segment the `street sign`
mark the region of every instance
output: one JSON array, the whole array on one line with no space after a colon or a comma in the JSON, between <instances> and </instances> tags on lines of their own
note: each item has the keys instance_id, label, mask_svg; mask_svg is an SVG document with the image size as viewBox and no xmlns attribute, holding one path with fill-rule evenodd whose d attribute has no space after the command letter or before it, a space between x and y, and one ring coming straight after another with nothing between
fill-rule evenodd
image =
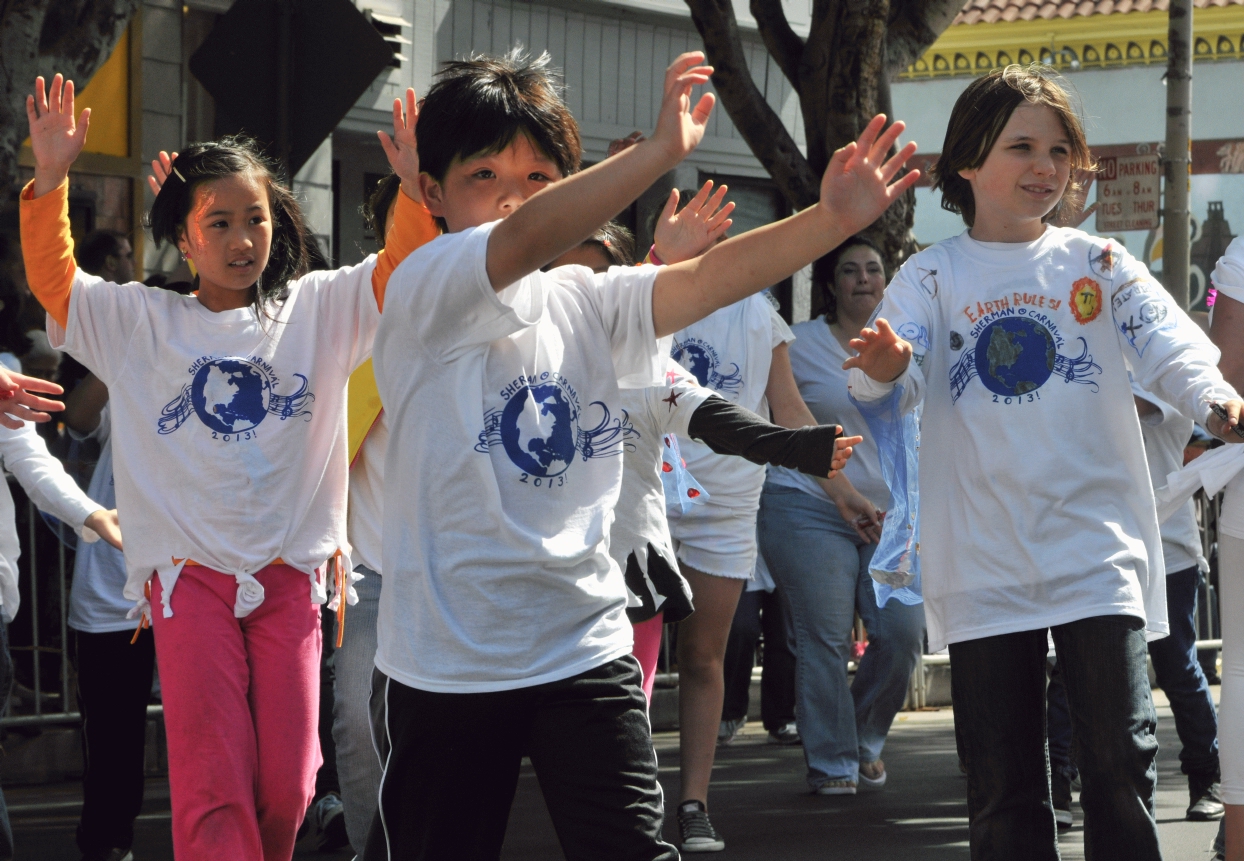
<instances>
[{"instance_id":1,"label":"street sign","mask_svg":"<svg viewBox=\"0 0 1244 861\"><path fill-rule=\"evenodd\" d=\"M190 61L190 70L216 100L216 135L245 132L269 147L273 155L287 162L291 178L393 59L393 48L350 0L239 0L220 18Z\"/></svg>"},{"instance_id":2,"label":"street sign","mask_svg":"<svg viewBox=\"0 0 1244 861\"><path fill-rule=\"evenodd\" d=\"M1096 181L1097 190L1096 231L1099 235L1122 231L1147 230L1155 229L1159 226L1161 209L1160 200L1161 168L1158 154L1101 157L1099 164L1100 169Z\"/></svg>"}]
</instances>

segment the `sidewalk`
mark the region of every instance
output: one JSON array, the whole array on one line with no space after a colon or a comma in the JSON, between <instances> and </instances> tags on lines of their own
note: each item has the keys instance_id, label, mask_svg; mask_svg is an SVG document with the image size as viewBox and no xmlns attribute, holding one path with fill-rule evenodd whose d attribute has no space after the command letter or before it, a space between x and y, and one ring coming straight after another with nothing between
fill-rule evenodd
<instances>
[{"instance_id":1,"label":"sidewalk","mask_svg":"<svg viewBox=\"0 0 1244 861\"><path fill-rule=\"evenodd\" d=\"M816 797L806 793L801 749L769 746L758 723L749 724L735 743L719 752L710 802L715 824L727 841L727 850L714 856L725 861L820 861L827 857L936 861L967 861L965 782L958 772L951 710L900 713L884 755L891 777L881 792L851 797ZM6 789L16 835L18 860L78 861L72 838L80 804L77 784ZM1166 861L1204 861L1218 823L1189 823L1182 820L1187 801L1186 783L1179 773L1178 744L1171 715L1160 692L1155 692L1159 716L1159 829ZM503 861L543 861L562 857L532 769L525 765L512 813ZM167 782L148 781L147 802L137 826L135 861L172 861ZM678 734L658 733L656 740L668 806L672 811L678 791ZM1076 807L1076 827L1061 839L1063 859L1083 859L1082 818ZM351 861L351 853L297 856L301 859L313 858ZM667 823L667 840L676 838L676 825Z\"/></svg>"}]
</instances>

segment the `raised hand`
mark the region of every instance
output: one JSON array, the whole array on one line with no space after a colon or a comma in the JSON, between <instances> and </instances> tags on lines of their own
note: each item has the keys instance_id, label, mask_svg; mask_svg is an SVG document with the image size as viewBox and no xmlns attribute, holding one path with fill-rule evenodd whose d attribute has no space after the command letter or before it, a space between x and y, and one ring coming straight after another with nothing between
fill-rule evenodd
<instances>
[{"instance_id":1,"label":"raised hand","mask_svg":"<svg viewBox=\"0 0 1244 861\"><path fill-rule=\"evenodd\" d=\"M879 317L875 322L875 328L864 328L855 339L850 340L848 345L858 353L843 363L843 369L858 368L875 381L890 382L902 375L909 365L912 355L912 346L896 334L885 319Z\"/></svg>"},{"instance_id":2,"label":"raised hand","mask_svg":"<svg viewBox=\"0 0 1244 861\"><path fill-rule=\"evenodd\" d=\"M419 176L420 172L415 129L419 113L419 109L414 88L408 88L406 92L406 104L404 112L401 99L395 99L393 106L393 132L392 137L379 129L377 135L393 170L401 179L402 189L408 196L417 201L422 200L419 188Z\"/></svg>"},{"instance_id":3,"label":"raised hand","mask_svg":"<svg viewBox=\"0 0 1244 861\"><path fill-rule=\"evenodd\" d=\"M163 185L172 171L172 165L179 155L175 150L171 155L164 151L160 151L157 158L150 163L154 175L147 177L148 184L154 194L158 195Z\"/></svg>"},{"instance_id":4,"label":"raised hand","mask_svg":"<svg viewBox=\"0 0 1244 861\"><path fill-rule=\"evenodd\" d=\"M45 398L33 393L62 394L64 389L56 383L10 371L0 366L0 425L15 430L23 427L24 421L45 422L50 419L49 412L64 410L64 404L59 401Z\"/></svg>"},{"instance_id":5,"label":"raised hand","mask_svg":"<svg viewBox=\"0 0 1244 861\"><path fill-rule=\"evenodd\" d=\"M693 107L691 103L692 87L707 83L713 71L711 66L701 65L706 57L702 52L689 52L678 56L668 68L665 76L663 97L656 128L651 140L664 146L675 160L681 160L694 149L702 139L715 102L715 96L710 93L703 94Z\"/></svg>"},{"instance_id":6,"label":"raised hand","mask_svg":"<svg viewBox=\"0 0 1244 861\"><path fill-rule=\"evenodd\" d=\"M722 204L728 187L723 185L710 197L714 183L709 179L681 211L677 211L679 193L677 189L672 190L666 205L656 223L654 233L656 255L664 265L691 259L703 253L721 237L733 223L729 216L736 206L733 202Z\"/></svg>"},{"instance_id":7,"label":"raised hand","mask_svg":"<svg viewBox=\"0 0 1244 861\"><path fill-rule=\"evenodd\" d=\"M866 127L858 140L836 151L822 178L820 203L852 234L870 225L899 197L919 179L920 171L912 170L896 181L891 182L918 147L911 141L890 159L885 157L905 128L905 123L895 122L882 133L886 118L878 114Z\"/></svg>"},{"instance_id":8,"label":"raised hand","mask_svg":"<svg viewBox=\"0 0 1244 861\"><path fill-rule=\"evenodd\" d=\"M76 123L74 116L74 86L72 81L65 81L60 73L53 77L50 92L46 91L43 77L36 77L35 94L26 96L26 109L30 129L32 150L35 162L35 197L41 196L57 188L67 177L70 167L84 147L89 126L90 109L86 107Z\"/></svg>"}]
</instances>

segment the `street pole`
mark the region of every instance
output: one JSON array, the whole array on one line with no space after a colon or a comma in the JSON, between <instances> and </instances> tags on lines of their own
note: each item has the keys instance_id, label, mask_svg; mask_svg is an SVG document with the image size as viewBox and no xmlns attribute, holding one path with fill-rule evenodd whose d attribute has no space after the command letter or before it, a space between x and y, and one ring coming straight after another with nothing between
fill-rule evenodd
<instances>
[{"instance_id":1,"label":"street pole","mask_svg":"<svg viewBox=\"0 0 1244 861\"><path fill-rule=\"evenodd\" d=\"M292 188L293 184L293 177L290 173L290 155L292 138L291 127L290 100L292 81L294 0L276 0L278 15L277 40L277 109L275 143L276 155L282 166L287 184Z\"/></svg>"},{"instance_id":2,"label":"street pole","mask_svg":"<svg viewBox=\"0 0 1244 861\"><path fill-rule=\"evenodd\" d=\"M1165 192L1163 219L1163 274L1166 287L1181 308L1187 309L1189 305L1190 255L1190 168L1193 0L1170 0L1169 10L1166 126L1164 162Z\"/></svg>"}]
</instances>

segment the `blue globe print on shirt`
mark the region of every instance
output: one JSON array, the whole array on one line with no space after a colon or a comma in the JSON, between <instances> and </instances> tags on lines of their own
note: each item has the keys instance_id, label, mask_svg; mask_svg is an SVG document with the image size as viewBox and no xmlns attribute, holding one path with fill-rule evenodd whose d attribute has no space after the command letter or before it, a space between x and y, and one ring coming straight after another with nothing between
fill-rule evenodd
<instances>
[{"instance_id":1,"label":"blue globe print on shirt","mask_svg":"<svg viewBox=\"0 0 1244 861\"><path fill-rule=\"evenodd\" d=\"M554 382L521 388L506 404L500 419L500 435L505 451L514 464L530 475L542 477L553 477L565 472L572 463L576 453L576 431L574 410L566 392ZM542 419L539 424L533 423L526 407L529 400L535 405L535 412ZM544 420L546 416L552 419L551 426Z\"/></svg>"},{"instance_id":2,"label":"blue globe print on shirt","mask_svg":"<svg viewBox=\"0 0 1244 861\"><path fill-rule=\"evenodd\" d=\"M709 386L710 375L713 365L713 360L704 348L694 343L675 345L671 355L674 360L688 369L697 380L701 386Z\"/></svg>"},{"instance_id":3,"label":"blue globe print on shirt","mask_svg":"<svg viewBox=\"0 0 1244 861\"><path fill-rule=\"evenodd\" d=\"M1018 396L1038 389L1048 380L1055 368L1057 354L1054 338L1046 327L1028 317L1004 317L988 325L982 332L975 346L975 361L977 373L984 385L993 393L1004 396Z\"/></svg>"},{"instance_id":4,"label":"blue globe print on shirt","mask_svg":"<svg viewBox=\"0 0 1244 861\"><path fill-rule=\"evenodd\" d=\"M200 367L192 379L190 395L194 410L204 424L218 433L233 434L254 429L267 414L272 393L269 379L248 362L226 359L213 361Z\"/></svg>"}]
</instances>

